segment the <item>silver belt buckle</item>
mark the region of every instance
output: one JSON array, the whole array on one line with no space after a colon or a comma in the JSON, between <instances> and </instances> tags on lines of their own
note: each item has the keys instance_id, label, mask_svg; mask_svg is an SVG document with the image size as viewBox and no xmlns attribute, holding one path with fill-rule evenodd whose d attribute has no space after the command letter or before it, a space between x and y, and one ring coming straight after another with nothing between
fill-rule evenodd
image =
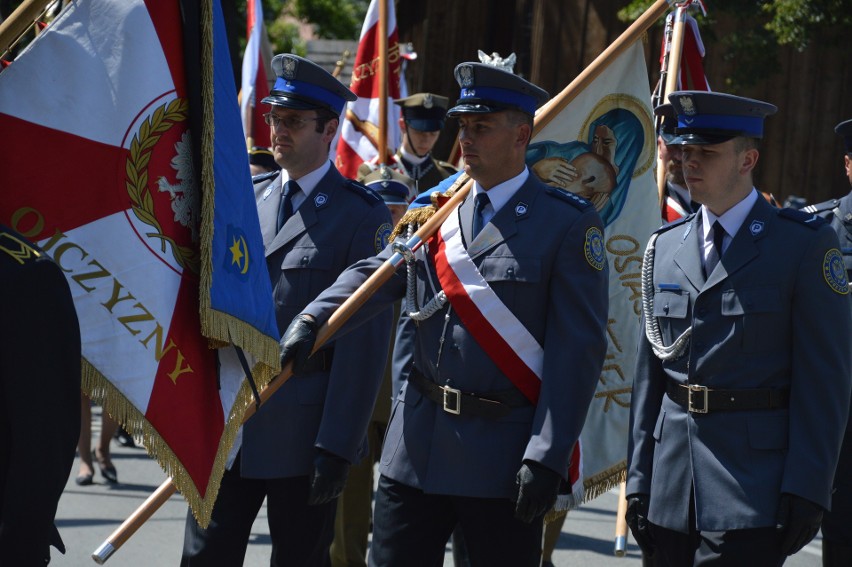
<instances>
[{"instance_id":1,"label":"silver belt buckle","mask_svg":"<svg viewBox=\"0 0 852 567\"><path fill-rule=\"evenodd\" d=\"M694 384L687 384L688 392L688 411L692 413L697 413L704 414L708 413L708 402L709 404L708 388L705 386ZM693 406L693 393L703 393L703 403L699 409Z\"/></svg>"},{"instance_id":2,"label":"silver belt buckle","mask_svg":"<svg viewBox=\"0 0 852 567\"><path fill-rule=\"evenodd\" d=\"M448 413L456 415L460 415L460 409L461 391L458 389L452 388L448 386L441 386L443 393L443 410Z\"/></svg>"}]
</instances>

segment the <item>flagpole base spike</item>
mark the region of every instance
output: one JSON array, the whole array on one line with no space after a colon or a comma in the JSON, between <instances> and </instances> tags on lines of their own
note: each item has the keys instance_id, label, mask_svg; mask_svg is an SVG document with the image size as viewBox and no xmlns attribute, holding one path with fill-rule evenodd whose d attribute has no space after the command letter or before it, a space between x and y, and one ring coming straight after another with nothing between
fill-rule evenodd
<instances>
[{"instance_id":1,"label":"flagpole base spike","mask_svg":"<svg viewBox=\"0 0 852 567\"><path fill-rule=\"evenodd\" d=\"M626 550L626 535L616 537L614 547L614 555L618 557L624 557Z\"/></svg>"},{"instance_id":2,"label":"flagpole base spike","mask_svg":"<svg viewBox=\"0 0 852 567\"><path fill-rule=\"evenodd\" d=\"M92 558L97 564L102 565L112 556L116 549L109 541L105 541L92 555Z\"/></svg>"}]
</instances>

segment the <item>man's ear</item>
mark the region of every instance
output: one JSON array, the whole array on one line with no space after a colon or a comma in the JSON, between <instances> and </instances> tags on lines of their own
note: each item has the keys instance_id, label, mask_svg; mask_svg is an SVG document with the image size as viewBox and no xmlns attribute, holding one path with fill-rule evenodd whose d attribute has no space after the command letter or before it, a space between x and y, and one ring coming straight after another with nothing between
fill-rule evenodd
<instances>
[{"instance_id":1,"label":"man's ear","mask_svg":"<svg viewBox=\"0 0 852 567\"><path fill-rule=\"evenodd\" d=\"M759 151L753 147L742 152L742 155L740 169L740 173L744 174L754 170L759 160Z\"/></svg>"},{"instance_id":2,"label":"man's ear","mask_svg":"<svg viewBox=\"0 0 852 567\"><path fill-rule=\"evenodd\" d=\"M324 133L324 137L329 137L329 142L333 138L337 131L339 124L339 119L335 118L330 120L326 123Z\"/></svg>"}]
</instances>

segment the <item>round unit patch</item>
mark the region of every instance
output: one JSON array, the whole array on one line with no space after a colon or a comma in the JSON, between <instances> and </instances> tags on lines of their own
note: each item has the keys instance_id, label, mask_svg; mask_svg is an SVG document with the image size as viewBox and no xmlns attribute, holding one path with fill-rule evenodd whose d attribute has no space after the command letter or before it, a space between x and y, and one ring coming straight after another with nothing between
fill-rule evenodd
<instances>
[{"instance_id":1,"label":"round unit patch","mask_svg":"<svg viewBox=\"0 0 852 567\"><path fill-rule=\"evenodd\" d=\"M392 225L389 223L384 223L378 228L374 238L374 242L377 253L381 252L387 245L391 234L393 229Z\"/></svg>"},{"instance_id":2,"label":"round unit patch","mask_svg":"<svg viewBox=\"0 0 852 567\"><path fill-rule=\"evenodd\" d=\"M603 239L601 231L596 227L591 227L587 230L584 247L585 258L591 266L597 270L602 270L605 262L605 255Z\"/></svg>"},{"instance_id":3,"label":"round unit patch","mask_svg":"<svg viewBox=\"0 0 852 567\"><path fill-rule=\"evenodd\" d=\"M823 274L826 281L833 291L843 295L849 293L849 288L846 271L842 255L838 249L834 248L828 251L825 255L823 265Z\"/></svg>"}]
</instances>

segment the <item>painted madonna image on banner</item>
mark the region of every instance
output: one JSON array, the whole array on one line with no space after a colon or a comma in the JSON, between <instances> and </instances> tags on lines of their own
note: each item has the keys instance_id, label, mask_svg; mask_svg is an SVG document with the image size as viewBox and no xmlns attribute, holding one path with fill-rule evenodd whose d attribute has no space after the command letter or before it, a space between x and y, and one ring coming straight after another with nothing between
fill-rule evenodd
<instances>
[{"instance_id":1,"label":"painted madonna image on banner","mask_svg":"<svg viewBox=\"0 0 852 567\"><path fill-rule=\"evenodd\" d=\"M548 140L532 143L527 150L527 163L533 173L546 183L580 195L594 204L606 226L616 219L624 207L632 180L646 172L652 166L654 142L645 138L653 131L650 116L645 106L632 96L621 94L604 96L583 124L576 140L562 143Z\"/></svg>"}]
</instances>

